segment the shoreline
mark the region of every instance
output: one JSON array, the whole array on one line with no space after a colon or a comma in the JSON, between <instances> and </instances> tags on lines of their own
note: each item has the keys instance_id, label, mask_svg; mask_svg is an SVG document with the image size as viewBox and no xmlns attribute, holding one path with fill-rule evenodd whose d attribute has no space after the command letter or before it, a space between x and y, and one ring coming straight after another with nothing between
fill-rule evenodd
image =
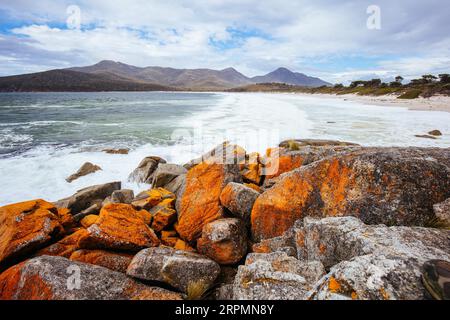
<instances>
[{"instance_id":1,"label":"shoreline","mask_svg":"<svg viewBox=\"0 0 450 320\"><path fill-rule=\"evenodd\" d=\"M334 94L326 94L294 93L296 94L311 97L328 98L339 99L343 101L346 101L362 103L368 105L391 107L403 107L415 111L433 111L450 112L450 97L444 96L433 96L429 98L403 99L397 99L397 96L393 95L375 96L364 96L353 94L338 95Z\"/></svg>"}]
</instances>

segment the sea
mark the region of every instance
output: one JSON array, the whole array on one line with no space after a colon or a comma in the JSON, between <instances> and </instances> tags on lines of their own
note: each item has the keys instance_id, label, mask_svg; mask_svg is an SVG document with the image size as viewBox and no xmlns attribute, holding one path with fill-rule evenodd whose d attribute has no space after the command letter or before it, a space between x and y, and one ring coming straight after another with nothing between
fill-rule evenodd
<instances>
[{"instance_id":1,"label":"sea","mask_svg":"<svg viewBox=\"0 0 450 320\"><path fill-rule=\"evenodd\" d=\"M366 146L397 146L450 147L450 113L433 111L412 111L402 107L387 107L368 105L335 98L326 98L310 95L259 93L127 92L101 92L97 93L0 93L0 205L40 198L53 201L66 197L86 186L114 181L122 181L122 188L131 188L136 192L144 190L150 186L128 181L128 176L145 156L159 156L171 163L183 164L199 156L225 140L241 145L249 152L257 151L264 153L266 148L277 146L280 141L298 138L329 139L353 142ZM103 169L69 183L64 179L75 172L83 163L90 161ZM427 139L414 137L435 129L440 130L444 135L436 139ZM103 149L126 148L130 150L128 154L107 154Z\"/></svg>"}]
</instances>

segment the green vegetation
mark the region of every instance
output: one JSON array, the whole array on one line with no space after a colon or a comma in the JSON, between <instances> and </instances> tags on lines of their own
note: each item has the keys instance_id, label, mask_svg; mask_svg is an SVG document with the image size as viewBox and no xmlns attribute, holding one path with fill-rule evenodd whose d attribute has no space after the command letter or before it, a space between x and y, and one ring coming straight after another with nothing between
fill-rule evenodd
<instances>
[{"instance_id":1,"label":"green vegetation","mask_svg":"<svg viewBox=\"0 0 450 320\"><path fill-rule=\"evenodd\" d=\"M418 79L412 79L408 84L403 84L404 78L400 76L395 77L395 80L389 83L382 82L381 79L374 79L366 81L360 80L353 81L348 87L340 83L333 86L323 86L314 88L308 87L303 87L280 83L270 83L254 84L229 90L227 91L238 92L301 92L305 93L334 94L338 95L353 94L375 96L394 95L401 99L415 99L419 97L430 97L438 94L450 96L450 74L440 74L437 76L427 74Z\"/></svg>"}]
</instances>

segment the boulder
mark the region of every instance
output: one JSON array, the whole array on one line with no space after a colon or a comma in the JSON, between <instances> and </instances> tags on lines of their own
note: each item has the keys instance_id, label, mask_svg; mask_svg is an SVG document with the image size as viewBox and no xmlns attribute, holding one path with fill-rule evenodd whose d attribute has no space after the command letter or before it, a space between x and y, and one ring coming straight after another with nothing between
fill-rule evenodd
<instances>
[{"instance_id":1,"label":"boulder","mask_svg":"<svg viewBox=\"0 0 450 320\"><path fill-rule=\"evenodd\" d=\"M70 183L75 180L81 177L95 172L99 170L102 170L101 167L100 167L89 162L87 162L83 164L77 172L71 175L67 178L66 177L66 181Z\"/></svg>"},{"instance_id":2,"label":"boulder","mask_svg":"<svg viewBox=\"0 0 450 320\"><path fill-rule=\"evenodd\" d=\"M69 260L61 257L42 256L28 260L12 267L0 275L0 300L180 300L182 295L163 289L144 285L128 277L124 274L107 269L102 267Z\"/></svg>"},{"instance_id":3,"label":"boulder","mask_svg":"<svg viewBox=\"0 0 450 320\"><path fill-rule=\"evenodd\" d=\"M247 154L244 167L241 171L244 180L251 183L258 185L260 185L262 178L261 173L262 167L260 163L260 157L259 153L252 153L248 155Z\"/></svg>"},{"instance_id":4,"label":"boulder","mask_svg":"<svg viewBox=\"0 0 450 320\"><path fill-rule=\"evenodd\" d=\"M319 217L353 215L358 217L367 223L374 224L382 223L392 225L425 225L434 218L433 205L450 197L450 169L425 149L407 148L368 148L360 150L334 155L287 173L278 178L276 184L259 196L254 205L251 216L252 234L255 241L279 236L291 227L295 221L306 216L315 216ZM442 153L449 152L443 148Z\"/></svg>"},{"instance_id":5,"label":"boulder","mask_svg":"<svg viewBox=\"0 0 450 320\"><path fill-rule=\"evenodd\" d=\"M330 272L315 285L308 298L319 299L334 299L338 298L357 299L404 299L411 300L424 299L427 295L421 280L421 272L423 263L432 259L442 259L450 262L450 231L438 229L418 227L388 227L384 225L367 225L354 217L332 217L323 219L305 218L297 228L297 249L299 259L306 261L321 261L326 268L330 268Z\"/></svg>"},{"instance_id":6,"label":"boulder","mask_svg":"<svg viewBox=\"0 0 450 320\"><path fill-rule=\"evenodd\" d=\"M178 221L177 232L180 234L181 238L190 242L196 240L201 234L203 226L208 223L223 217L223 209L220 205L219 198L223 188L230 182L241 182L242 178L240 174L238 165L226 165L203 162L188 171L185 183L177 198L177 203Z\"/></svg>"},{"instance_id":7,"label":"boulder","mask_svg":"<svg viewBox=\"0 0 450 320\"><path fill-rule=\"evenodd\" d=\"M196 249L191 246L186 242L178 238L174 246L174 249L184 251L193 252L197 252Z\"/></svg>"},{"instance_id":8,"label":"boulder","mask_svg":"<svg viewBox=\"0 0 450 320\"><path fill-rule=\"evenodd\" d=\"M121 182L112 182L104 184L91 186L77 191L75 194L70 197L60 200L54 203L56 207L62 208L66 208L70 209L71 213L75 215L89 208L93 205L97 205L110 195L116 190L121 190Z\"/></svg>"},{"instance_id":9,"label":"boulder","mask_svg":"<svg viewBox=\"0 0 450 320\"><path fill-rule=\"evenodd\" d=\"M81 226L85 228L87 228L94 224L98 222L99 218L99 216L97 215L89 215L85 217L80 221Z\"/></svg>"},{"instance_id":10,"label":"boulder","mask_svg":"<svg viewBox=\"0 0 450 320\"><path fill-rule=\"evenodd\" d=\"M148 191L143 192L136 196L131 203L135 208L149 210L163 201L167 199L171 199L175 200L175 195L171 192L163 188L155 188Z\"/></svg>"},{"instance_id":11,"label":"boulder","mask_svg":"<svg viewBox=\"0 0 450 320\"><path fill-rule=\"evenodd\" d=\"M98 221L87 229L88 234L80 239L79 244L81 248L90 249L102 249L138 251L147 247L151 247L159 245L159 241L153 230L148 225L152 219L150 213L144 210L135 210L131 205L125 204L108 204L101 209Z\"/></svg>"},{"instance_id":12,"label":"boulder","mask_svg":"<svg viewBox=\"0 0 450 320\"><path fill-rule=\"evenodd\" d=\"M227 140L214 148L200 157L189 162L183 165L188 171L200 163L205 162L211 164L223 164L221 165L230 164L238 164L243 165L246 161L246 151L241 147L234 144L230 144Z\"/></svg>"},{"instance_id":13,"label":"boulder","mask_svg":"<svg viewBox=\"0 0 450 320\"><path fill-rule=\"evenodd\" d=\"M170 183L176 178L181 175L186 174L187 170L183 166L179 165L173 164L160 163L155 171L153 175L152 186L154 188L163 187Z\"/></svg>"},{"instance_id":14,"label":"boulder","mask_svg":"<svg viewBox=\"0 0 450 320\"><path fill-rule=\"evenodd\" d=\"M174 199L165 199L157 205L150 210L150 214L151 213L153 217L151 227L155 232L159 232L168 227L172 225L177 219L177 212L174 210L173 205Z\"/></svg>"},{"instance_id":15,"label":"boulder","mask_svg":"<svg viewBox=\"0 0 450 320\"><path fill-rule=\"evenodd\" d=\"M440 203L433 205L433 208L436 218L440 221L447 225L447 226L450 225L450 198L448 198L448 199Z\"/></svg>"},{"instance_id":16,"label":"boulder","mask_svg":"<svg viewBox=\"0 0 450 320\"><path fill-rule=\"evenodd\" d=\"M111 270L119 272L126 273L127 268L133 258L134 254L121 253L102 250L77 250L70 255L70 260L75 261L101 266Z\"/></svg>"},{"instance_id":17,"label":"boulder","mask_svg":"<svg viewBox=\"0 0 450 320\"><path fill-rule=\"evenodd\" d=\"M291 139L293 140L288 140L282 141L279 145L279 147L288 148L293 145L291 143L295 143L299 148L307 146L320 147L328 147L341 146L339 147L352 146L356 147L360 145L354 143L341 141L332 140L312 139Z\"/></svg>"},{"instance_id":18,"label":"boulder","mask_svg":"<svg viewBox=\"0 0 450 320\"><path fill-rule=\"evenodd\" d=\"M251 183L244 183L245 186L250 188L254 190L259 193L262 193L262 191L261 187L255 184Z\"/></svg>"},{"instance_id":19,"label":"boulder","mask_svg":"<svg viewBox=\"0 0 450 320\"><path fill-rule=\"evenodd\" d=\"M84 210L72 216L74 221L78 223L79 221L80 223L82 219L89 215L97 215L99 214L102 207L102 205L103 201L96 201L96 202Z\"/></svg>"},{"instance_id":20,"label":"boulder","mask_svg":"<svg viewBox=\"0 0 450 320\"><path fill-rule=\"evenodd\" d=\"M307 262L300 261L281 252L267 254L257 253L248 254L245 265L239 267L233 285L233 298L236 300L303 300L312 288L312 284L316 283L325 273L325 269L319 261Z\"/></svg>"},{"instance_id":21,"label":"boulder","mask_svg":"<svg viewBox=\"0 0 450 320\"><path fill-rule=\"evenodd\" d=\"M248 225L250 224L250 217L253 205L256 200L260 194L256 191L242 184L238 183L230 182L222 191L220 197L220 202L222 206L226 208L235 216L241 219Z\"/></svg>"},{"instance_id":22,"label":"boulder","mask_svg":"<svg viewBox=\"0 0 450 320\"><path fill-rule=\"evenodd\" d=\"M138 166L130 175L128 179L130 182L146 183L150 184L152 181L154 172L160 163L167 163L163 158L152 156L150 156L145 158L140 162Z\"/></svg>"},{"instance_id":23,"label":"boulder","mask_svg":"<svg viewBox=\"0 0 450 320\"><path fill-rule=\"evenodd\" d=\"M134 198L134 194L133 190L127 189L120 189L122 190L117 190L112 193L110 197L111 204L112 203L120 203L131 204Z\"/></svg>"},{"instance_id":24,"label":"boulder","mask_svg":"<svg viewBox=\"0 0 450 320\"><path fill-rule=\"evenodd\" d=\"M152 248L145 249L136 254L129 266L127 272L128 275L139 279L163 282L183 292L188 292L189 288L193 286L202 286L205 291L213 285L220 272L220 268L218 264L211 260L198 254L177 250L167 247Z\"/></svg>"},{"instance_id":25,"label":"boulder","mask_svg":"<svg viewBox=\"0 0 450 320\"><path fill-rule=\"evenodd\" d=\"M209 223L204 226L201 237L197 242L197 248L198 252L207 256L220 264L225 265L234 264L240 261L244 257L247 252L247 230L244 223L240 220L235 218L224 218Z\"/></svg>"},{"instance_id":26,"label":"boulder","mask_svg":"<svg viewBox=\"0 0 450 320\"><path fill-rule=\"evenodd\" d=\"M184 184L186 179L186 174L182 174L173 179L172 181L164 186L165 189L175 194L177 194Z\"/></svg>"},{"instance_id":27,"label":"boulder","mask_svg":"<svg viewBox=\"0 0 450 320\"><path fill-rule=\"evenodd\" d=\"M161 243L166 246L173 247L175 246L179 238L177 232L174 230L170 230L166 231L161 231L161 235L160 240L161 238Z\"/></svg>"},{"instance_id":28,"label":"boulder","mask_svg":"<svg viewBox=\"0 0 450 320\"><path fill-rule=\"evenodd\" d=\"M281 236L263 240L261 242L253 244L252 248L252 252L257 253L285 252L287 255L297 257L296 238L295 229L291 228Z\"/></svg>"},{"instance_id":29,"label":"boulder","mask_svg":"<svg viewBox=\"0 0 450 320\"><path fill-rule=\"evenodd\" d=\"M64 229L60 221L58 210L53 204L40 199L18 203L0 207L0 269L23 258L28 254L43 247L53 241L62 236Z\"/></svg>"},{"instance_id":30,"label":"boulder","mask_svg":"<svg viewBox=\"0 0 450 320\"><path fill-rule=\"evenodd\" d=\"M52 256L59 256L69 258L73 252L79 249L79 243L80 239L88 235L87 229L81 228L80 229L58 241L58 242L51 244L51 245L40 250L36 254L36 256L41 256L45 255Z\"/></svg>"},{"instance_id":31,"label":"boulder","mask_svg":"<svg viewBox=\"0 0 450 320\"><path fill-rule=\"evenodd\" d=\"M115 149L107 148L109 149L103 149L102 151L109 154L127 154L129 153L129 149L125 148Z\"/></svg>"},{"instance_id":32,"label":"boulder","mask_svg":"<svg viewBox=\"0 0 450 320\"><path fill-rule=\"evenodd\" d=\"M435 136L442 136L442 135L441 131L437 130L433 130L427 133L430 135Z\"/></svg>"}]
</instances>

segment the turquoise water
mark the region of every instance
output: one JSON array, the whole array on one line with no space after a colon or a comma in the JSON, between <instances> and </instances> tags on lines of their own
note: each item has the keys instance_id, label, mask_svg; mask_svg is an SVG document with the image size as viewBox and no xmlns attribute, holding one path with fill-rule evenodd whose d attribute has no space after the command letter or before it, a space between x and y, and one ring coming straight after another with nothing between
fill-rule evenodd
<instances>
[{"instance_id":1,"label":"turquoise water","mask_svg":"<svg viewBox=\"0 0 450 320\"><path fill-rule=\"evenodd\" d=\"M182 164L198 156L224 140L230 140L243 146L246 150L263 152L267 147L275 146L282 140L292 138L312 138L335 139L354 142L369 146L413 146L450 147L450 113L422 111L412 111L402 108L372 106L335 99L289 94L187 93L133 92L114 92L110 93L0 93L0 181L2 188L0 195L0 205L36 198L42 198L52 201L65 197L86 186L117 180L122 182L124 187L139 191L148 187L127 181L128 175L145 156L158 155L170 162ZM70 184L64 180L87 161L100 165L103 170L81 178ZM416 138L415 134L423 134L434 129L440 129L445 135L436 140ZM129 155L110 155L101 151L105 148L130 148Z\"/></svg>"}]
</instances>

